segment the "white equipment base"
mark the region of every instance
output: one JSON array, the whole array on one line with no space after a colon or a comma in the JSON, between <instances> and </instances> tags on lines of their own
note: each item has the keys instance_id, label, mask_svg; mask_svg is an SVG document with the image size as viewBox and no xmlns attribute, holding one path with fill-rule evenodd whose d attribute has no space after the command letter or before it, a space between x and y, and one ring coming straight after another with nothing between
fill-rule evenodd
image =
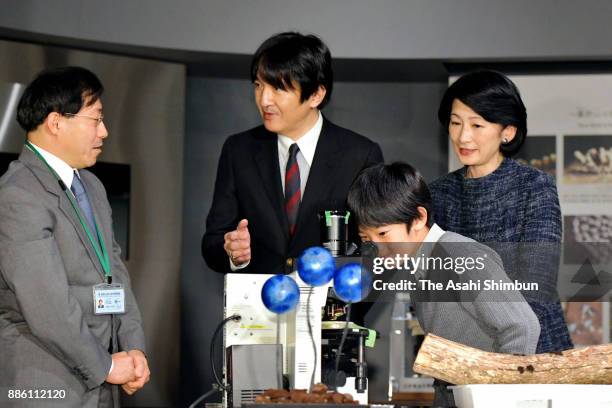
<instances>
[{"instance_id":1,"label":"white equipment base","mask_svg":"<svg viewBox=\"0 0 612 408\"><path fill-rule=\"evenodd\" d=\"M480 384L474 385L452 386L456 407L461 408L574 408L580 407L599 408L612 408L612 385L547 384L510 384L499 385Z\"/></svg>"}]
</instances>

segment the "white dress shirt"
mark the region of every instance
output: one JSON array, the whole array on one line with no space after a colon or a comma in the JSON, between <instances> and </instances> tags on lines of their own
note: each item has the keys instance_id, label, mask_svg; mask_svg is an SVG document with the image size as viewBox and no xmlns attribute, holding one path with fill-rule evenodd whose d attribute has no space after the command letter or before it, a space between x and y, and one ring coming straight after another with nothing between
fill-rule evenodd
<instances>
[{"instance_id":1,"label":"white dress shirt","mask_svg":"<svg viewBox=\"0 0 612 408\"><path fill-rule=\"evenodd\" d=\"M437 243L445 232L441 227L434 223L430 228L429 232L428 233L424 239L423 242L433 243Z\"/></svg>"},{"instance_id":2,"label":"white dress shirt","mask_svg":"<svg viewBox=\"0 0 612 408\"><path fill-rule=\"evenodd\" d=\"M289 156L289 148L293 143L297 143L299 150L297 156L297 160L300 173L300 188L302 197L303 197L309 173L311 167L322 128L323 122L323 117L319 110L318 115L318 119L314 126L296 141L284 135L278 134L278 148L279 164L282 188L284 194L286 166Z\"/></svg>"},{"instance_id":3,"label":"white dress shirt","mask_svg":"<svg viewBox=\"0 0 612 408\"><path fill-rule=\"evenodd\" d=\"M30 143L46 161L49 165L58 175L67 188L70 189L73 179L75 170L79 174L77 169L73 168L61 159L56 156L31 142Z\"/></svg>"}]
</instances>

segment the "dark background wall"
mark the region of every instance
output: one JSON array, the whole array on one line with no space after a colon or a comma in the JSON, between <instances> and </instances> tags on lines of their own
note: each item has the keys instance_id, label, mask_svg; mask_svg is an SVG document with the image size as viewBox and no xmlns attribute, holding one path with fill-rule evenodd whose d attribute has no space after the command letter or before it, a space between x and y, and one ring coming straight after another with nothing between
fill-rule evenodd
<instances>
[{"instance_id":1,"label":"dark background wall","mask_svg":"<svg viewBox=\"0 0 612 408\"><path fill-rule=\"evenodd\" d=\"M612 38L612 27L609 23L612 12L612 3L606 0L460 0L220 0L129 0L108 0L103 2L90 0L3 0L0 26L44 34L121 44L191 51L242 54L251 54L263 39L280 30L291 29L315 32L325 39L337 57L348 58L405 59L433 59L584 58L610 57L610 44L602 38Z\"/></svg>"}]
</instances>

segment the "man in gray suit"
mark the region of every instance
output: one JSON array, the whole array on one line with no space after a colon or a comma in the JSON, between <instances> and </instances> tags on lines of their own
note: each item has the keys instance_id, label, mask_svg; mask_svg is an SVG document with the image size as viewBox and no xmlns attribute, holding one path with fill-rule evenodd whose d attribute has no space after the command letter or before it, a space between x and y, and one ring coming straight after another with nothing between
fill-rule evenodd
<instances>
[{"instance_id":1,"label":"man in gray suit","mask_svg":"<svg viewBox=\"0 0 612 408\"><path fill-rule=\"evenodd\" d=\"M67 67L42 72L26 89L19 103L17 119L27 133L27 140L20 156L0 179L0 376L0 406L114 407L119 404L118 384L130 395L150 380L140 313L130 286L129 275L120 258L120 249L113 238L111 212L103 184L85 168L94 165L108 134L103 121L101 97L103 88L97 77L85 68Z\"/></svg>"}]
</instances>

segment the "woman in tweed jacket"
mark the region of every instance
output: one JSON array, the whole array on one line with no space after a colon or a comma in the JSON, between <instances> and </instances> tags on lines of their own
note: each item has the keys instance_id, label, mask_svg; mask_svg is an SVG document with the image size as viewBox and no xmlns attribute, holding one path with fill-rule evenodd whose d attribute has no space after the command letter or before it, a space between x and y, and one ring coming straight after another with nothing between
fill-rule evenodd
<instances>
[{"instance_id":1,"label":"woman in tweed jacket","mask_svg":"<svg viewBox=\"0 0 612 408\"><path fill-rule=\"evenodd\" d=\"M491 71L480 71L464 75L447 89L440 104L438 115L440 122L447 128L455 152L464 167L438 179L430 185L435 222L444 229L458 233L493 247L502 257L506 271L510 277L540 283L539 293L523 293L540 322L541 330L536 353L560 351L573 347L555 290L557 278L559 245L561 238L561 214L556 187L552 177L537 169L522 165L510 158L523 146L527 133L526 110L516 86L504 75ZM522 243L520 250L517 243Z\"/></svg>"}]
</instances>

